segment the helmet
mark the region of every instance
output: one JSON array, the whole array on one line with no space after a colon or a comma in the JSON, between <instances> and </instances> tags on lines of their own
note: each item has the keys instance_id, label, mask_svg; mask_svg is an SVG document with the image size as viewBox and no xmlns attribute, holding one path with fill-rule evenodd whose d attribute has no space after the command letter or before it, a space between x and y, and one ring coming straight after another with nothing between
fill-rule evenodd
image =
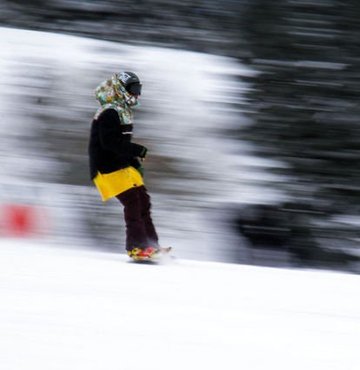
<instances>
[{"instance_id":1,"label":"helmet","mask_svg":"<svg viewBox=\"0 0 360 370\"><path fill-rule=\"evenodd\" d=\"M119 81L121 82L127 92L132 95L138 97L141 93L141 88L142 86L138 77L135 73L131 72L121 72L118 76Z\"/></svg>"}]
</instances>

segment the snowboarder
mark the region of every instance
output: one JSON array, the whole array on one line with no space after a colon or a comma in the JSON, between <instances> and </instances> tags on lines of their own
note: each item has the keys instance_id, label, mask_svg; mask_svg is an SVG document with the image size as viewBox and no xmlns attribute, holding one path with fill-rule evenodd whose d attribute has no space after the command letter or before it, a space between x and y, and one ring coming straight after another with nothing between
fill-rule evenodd
<instances>
[{"instance_id":1,"label":"snowboarder","mask_svg":"<svg viewBox=\"0 0 360 370\"><path fill-rule=\"evenodd\" d=\"M97 187L103 201L116 197L124 207L124 216L126 227L126 249L129 256L135 259L150 258L161 250L159 246L158 236L151 217L150 210L151 206L150 197L144 184L143 173L143 162L147 153L147 147L132 142L133 126L133 109L139 105L138 101L142 86L137 75L132 72L122 72L103 82L95 89L95 96L101 106L97 111L92 122L89 146L89 154L91 178Z\"/></svg>"}]
</instances>

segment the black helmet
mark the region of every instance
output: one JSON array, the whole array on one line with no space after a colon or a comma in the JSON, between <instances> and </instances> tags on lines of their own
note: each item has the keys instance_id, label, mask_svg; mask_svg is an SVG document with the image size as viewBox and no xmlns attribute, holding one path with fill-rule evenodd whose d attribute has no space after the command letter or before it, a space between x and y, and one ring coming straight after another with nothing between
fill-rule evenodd
<instances>
[{"instance_id":1,"label":"black helmet","mask_svg":"<svg viewBox=\"0 0 360 370\"><path fill-rule=\"evenodd\" d=\"M121 72L118 76L119 81L121 82L127 92L133 95L137 96L141 94L141 88L142 86L138 77L135 73L131 72Z\"/></svg>"}]
</instances>

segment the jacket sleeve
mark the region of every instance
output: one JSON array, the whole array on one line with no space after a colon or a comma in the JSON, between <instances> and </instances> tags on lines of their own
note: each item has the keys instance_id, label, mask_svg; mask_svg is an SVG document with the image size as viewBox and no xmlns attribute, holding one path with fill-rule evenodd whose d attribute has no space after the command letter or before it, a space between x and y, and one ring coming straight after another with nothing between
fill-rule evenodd
<instances>
[{"instance_id":1,"label":"jacket sleeve","mask_svg":"<svg viewBox=\"0 0 360 370\"><path fill-rule=\"evenodd\" d=\"M108 109L103 112L98 119L99 123L99 132L101 145L106 149L112 151L117 154L126 156L131 157L137 157L144 158L147 151L146 147L135 143L131 143L125 136L122 132L120 127L121 123L117 112L113 109Z\"/></svg>"}]
</instances>

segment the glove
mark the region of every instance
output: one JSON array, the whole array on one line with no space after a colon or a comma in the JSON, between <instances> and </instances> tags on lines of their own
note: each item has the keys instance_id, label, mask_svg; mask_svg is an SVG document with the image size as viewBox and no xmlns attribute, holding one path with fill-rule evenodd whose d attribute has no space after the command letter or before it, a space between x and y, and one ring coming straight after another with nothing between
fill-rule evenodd
<instances>
[{"instance_id":1,"label":"glove","mask_svg":"<svg viewBox=\"0 0 360 370\"><path fill-rule=\"evenodd\" d=\"M147 153L147 148L145 147L144 146L139 155L140 160L142 161L144 160Z\"/></svg>"}]
</instances>

